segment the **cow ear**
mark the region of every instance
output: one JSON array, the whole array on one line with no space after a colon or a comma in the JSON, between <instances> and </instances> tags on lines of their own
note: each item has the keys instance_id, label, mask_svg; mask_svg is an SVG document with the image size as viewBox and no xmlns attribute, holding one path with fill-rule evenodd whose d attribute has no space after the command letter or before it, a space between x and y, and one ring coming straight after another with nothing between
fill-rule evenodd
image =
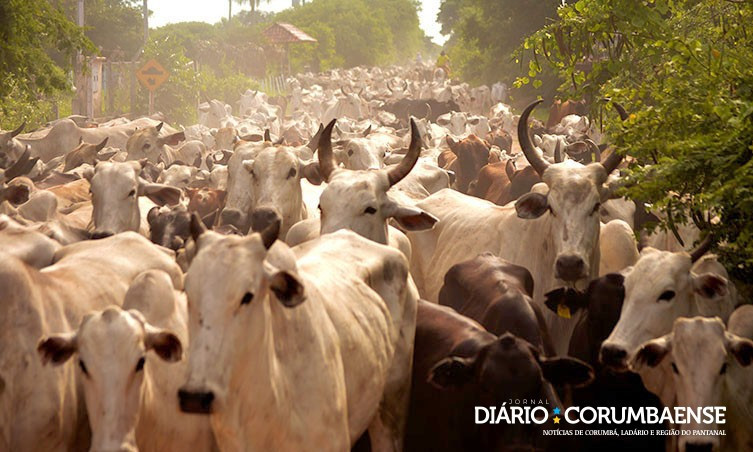
<instances>
[{"instance_id":1,"label":"cow ear","mask_svg":"<svg viewBox=\"0 0 753 452\"><path fill-rule=\"evenodd\" d=\"M442 360L432 367L428 376L428 382L439 389L457 389L469 383L472 379L474 375L474 360L471 358L455 357L449 357Z\"/></svg>"},{"instance_id":2,"label":"cow ear","mask_svg":"<svg viewBox=\"0 0 753 452\"><path fill-rule=\"evenodd\" d=\"M524 219L536 219L543 215L548 209L548 201L547 196L540 193L536 193L530 192L520 197L515 203L515 207L518 217Z\"/></svg>"},{"instance_id":3,"label":"cow ear","mask_svg":"<svg viewBox=\"0 0 753 452\"><path fill-rule=\"evenodd\" d=\"M631 367L636 370L640 370L641 367L645 365L652 368L658 366L671 349L671 345L666 336L645 342L637 351L631 362Z\"/></svg>"},{"instance_id":4,"label":"cow ear","mask_svg":"<svg viewBox=\"0 0 753 452\"><path fill-rule=\"evenodd\" d=\"M753 341L747 339L732 335L729 345L730 352L733 354L741 366L748 367L753 361Z\"/></svg>"},{"instance_id":5,"label":"cow ear","mask_svg":"<svg viewBox=\"0 0 753 452\"><path fill-rule=\"evenodd\" d=\"M446 142L451 150L452 150L454 154L454 148L456 147L457 143L450 135L447 135L446 138Z\"/></svg>"},{"instance_id":6,"label":"cow ear","mask_svg":"<svg viewBox=\"0 0 753 452\"><path fill-rule=\"evenodd\" d=\"M408 231L418 231L432 229L438 221L436 217L418 208L406 206L402 206L393 201L388 201L382 208L383 213L388 218L394 218L403 230Z\"/></svg>"},{"instance_id":7,"label":"cow ear","mask_svg":"<svg viewBox=\"0 0 753 452\"><path fill-rule=\"evenodd\" d=\"M313 161L303 165L301 171L302 176L306 178L309 182L315 185L319 185L324 181L319 170L319 166L318 161Z\"/></svg>"},{"instance_id":8,"label":"cow ear","mask_svg":"<svg viewBox=\"0 0 753 452\"><path fill-rule=\"evenodd\" d=\"M161 206L166 205L174 205L179 203L182 192L178 188L162 184L149 183L142 179L139 182L138 192L139 196L146 196L156 204Z\"/></svg>"},{"instance_id":9,"label":"cow ear","mask_svg":"<svg viewBox=\"0 0 753 452\"><path fill-rule=\"evenodd\" d=\"M158 145L165 145L176 146L181 142L185 140L185 132L181 131L158 139Z\"/></svg>"},{"instance_id":10,"label":"cow ear","mask_svg":"<svg viewBox=\"0 0 753 452\"><path fill-rule=\"evenodd\" d=\"M720 298L728 294L728 283L727 279L718 275L711 273L704 273L702 274L692 276L693 282L693 288L695 293L703 297L711 300Z\"/></svg>"},{"instance_id":11,"label":"cow ear","mask_svg":"<svg viewBox=\"0 0 753 452\"><path fill-rule=\"evenodd\" d=\"M270 288L280 302L287 308L292 308L300 304L305 301L305 297L304 288L302 284L296 276L286 271L278 271L272 275L269 282Z\"/></svg>"},{"instance_id":12,"label":"cow ear","mask_svg":"<svg viewBox=\"0 0 753 452\"><path fill-rule=\"evenodd\" d=\"M167 362L173 362L180 361L182 357L182 344L179 338L171 332L153 326L145 322L145 336L144 343L147 350L154 350L157 355L163 360Z\"/></svg>"},{"instance_id":13,"label":"cow ear","mask_svg":"<svg viewBox=\"0 0 753 452\"><path fill-rule=\"evenodd\" d=\"M147 221L151 227L156 219L157 219L159 210L160 208L156 206L150 209L147 215Z\"/></svg>"},{"instance_id":14,"label":"cow ear","mask_svg":"<svg viewBox=\"0 0 753 452\"><path fill-rule=\"evenodd\" d=\"M594 372L591 366L580 360L568 357L558 357L554 358L540 358L539 362L545 379L556 386L566 384L570 384L577 387L589 384L594 378Z\"/></svg>"},{"instance_id":15,"label":"cow ear","mask_svg":"<svg viewBox=\"0 0 753 452\"><path fill-rule=\"evenodd\" d=\"M587 308L589 299L587 295L570 288L557 288L545 294L546 299L545 304L547 308L559 316L568 319L572 317L578 310Z\"/></svg>"},{"instance_id":16,"label":"cow ear","mask_svg":"<svg viewBox=\"0 0 753 452\"><path fill-rule=\"evenodd\" d=\"M65 363L77 350L77 334L74 332L44 338L40 341L37 347L37 351L41 358L43 364L50 362L56 366Z\"/></svg>"}]
</instances>

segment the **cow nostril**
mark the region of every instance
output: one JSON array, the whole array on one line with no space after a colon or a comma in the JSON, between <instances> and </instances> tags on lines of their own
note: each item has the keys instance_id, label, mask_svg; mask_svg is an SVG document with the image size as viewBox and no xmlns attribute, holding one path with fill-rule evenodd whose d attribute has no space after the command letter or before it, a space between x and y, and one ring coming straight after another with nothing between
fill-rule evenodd
<instances>
[{"instance_id":1,"label":"cow nostril","mask_svg":"<svg viewBox=\"0 0 753 452\"><path fill-rule=\"evenodd\" d=\"M605 345L601 347L600 354L600 360L602 364L615 369L624 369L626 365L627 352L621 347L613 345Z\"/></svg>"},{"instance_id":2,"label":"cow nostril","mask_svg":"<svg viewBox=\"0 0 753 452\"><path fill-rule=\"evenodd\" d=\"M178 395L181 411L188 413L207 414L211 413L212 404L214 400L214 395L211 391L207 392L193 392L182 389L179 389Z\"/></svg>"}]
</instances>

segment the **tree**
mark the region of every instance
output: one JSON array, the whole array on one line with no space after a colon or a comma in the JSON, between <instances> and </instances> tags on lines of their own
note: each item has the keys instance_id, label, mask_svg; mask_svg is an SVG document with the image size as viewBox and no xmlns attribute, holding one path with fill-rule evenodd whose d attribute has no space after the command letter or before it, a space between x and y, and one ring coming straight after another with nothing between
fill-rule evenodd
<instances>
[{"instance_id":1,"label":"tree","mask_svg":"<svg viewBox=\"0 0 753 452\"><path fill-rule=\"evenodd\" d=\"M70 91L71 87L67 72L71 66L72 56L78 51L91 52L95 50L91 42L87 39L82 30L69 20L62 9L45 0L6 0L0 4L0 56L0 123L3 128L15 127L24 119L35 125L43 121L50 110L49 106L45 106L43 101ZM57 57L57 61L51 57L52 52Z\"/></svg>"},{"instance_id":2,"label":"tree","mask_svg":"<svg viewBox=\"0 0 753 452\"><path fill-rule=\"evenodd\" d=\"M631 168L627 192L633 198L647 201L668 214L663 226L672 229L674 224L691 219L713 234L728 270L741 281L753 282L753 51L753 35L746 25L753 21L753 3L722 0L580 0L559 10L559 20L543 28L528 38L520 51L557 70L565 81L561 91L593 98L610 97L622 103L631 114L628 122L610 121L607 128L609 139L619 150L635 158L638 163Z\"/></svg>"}]
</instances>

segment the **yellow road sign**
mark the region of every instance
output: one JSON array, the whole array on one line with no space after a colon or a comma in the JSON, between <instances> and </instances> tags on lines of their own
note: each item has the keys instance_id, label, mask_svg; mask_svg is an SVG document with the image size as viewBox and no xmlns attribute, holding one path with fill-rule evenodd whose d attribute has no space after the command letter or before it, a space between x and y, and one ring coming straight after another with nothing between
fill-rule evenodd
<instances>
[{"instance_id":1,"label":"yellow road sign","mask_svg":"<svg viewBox=\"0 0 753 452\"><path fill-rule=\"evenodd\" d=\"M169 73L156 60L152 59L139 69L136 74L137 77L144 87L151 91L155 90L165 82L169 77Z\"/></svg>"}]
</instances>

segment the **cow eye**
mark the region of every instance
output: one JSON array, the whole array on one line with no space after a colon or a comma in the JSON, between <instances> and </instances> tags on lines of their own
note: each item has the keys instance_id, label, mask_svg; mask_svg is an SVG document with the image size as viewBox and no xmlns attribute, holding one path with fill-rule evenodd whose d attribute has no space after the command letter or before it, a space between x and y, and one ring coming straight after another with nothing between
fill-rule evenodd
<instances>
[{"instance_id":1,"label":"cow eye","mask_svg":"<svg viewBox=\"0 0 753 452\"><path fill-rule=\"evenodd\" d=\"M347 151L348 156L352 156L353 155L353 151L351 148L349 151L348 149L348 153Z\"/></svg>"},{"instance_id":2,"label":"cow eye","mask_svg":"<svg viewBox=\"0 0 753 452\"><path fill-rule=\"evenodd\" d=\"M287 176L288 179L295 177L297 172L295 168L291 168Z\"/></svg>"},{"instance_id":3,"label":"cow eye","mask_svg":"<svg viewBox=\"0 0 753 452\"><path fill-rule=\"evenodd\" d=\"M138 360L135 370L135 372L139 372L143 370L145 363L145 359L146 358L142 357Z\"/></svg>"},{"instance_id":4,"label":"cow eye","mask_svg":"<svg viewBox=\"0 0 753 452\"><path fill-rule=\"evenodd\" d=\"M598 212L602 204L597 202L594 207L592 211L592 215Z\"/></svg>"},{"instance_id":5,"label":"cow eye","mask_svg":"<svg viewBox=\"0 0 753 452\"><path fill-rule=\"evenodd\" d=\"M132 197L135 196L136 192L136 191L137 190L133 189L128 193L128 197Z\"/></svg>"},{"instance_id":6,"label":"cow eye","mask_svg":"<svg viewBox=\"0 0 753 452\"><path fill-rule=\"evenodd\" d=\"M667 290L669 291L665 291L659 296L658 300L667 301L669 301L675 297L675 292L671 290Z\"/></svg>"},{"instance_id":7,"label":"cow eye","mask_svg":"<svg viewBox=\"0 0 753 452\"><path fill-rule=\"evenodd\" d=\"M143 150L149 149L151 145L149 143L145 143L142 147Z\"/></svg>"},{"instance_id":8,"label":"cow eye","mask_svg":"<svg viewBox=\"0 0 753 452\"><path fill-rule=\"evenodd\" d=\"M727 367L727 363L725 362L722 366L719 373L720 375L724 375L726 373Z\"/></svg>"},{"instance_id":9,"label":"cow eye","mask_svg":"<svg viewBox=\"0 0 753 452\"><path fill-rule=\"evenodd\" d=\"M365 214L374 214L377 212L376 208L372 207L373 206L368 206L364 211Z\"/></svg>"},{"instance_id":10,"label":"cow eye","mask_svg":"<svg viewBox=\"0 0 753 452\"><path fill-rule=\"evenodd\" d=\"M672 369L674 373L679 375L679 371L675 363L673 362L671 363Z\"/></svg>"},{"instance_id":11,"label":"cow eye","mask_svg":"<svg viewBox=\"0 0 753 452\"><path fill-rule=\"evenodd\" d=\"M241 305L246 305L250 303L253 299L253 294L249 292L247 292L243 297L241 301Z\"/></svg>"},{"instance_id":12,"label":"cow eye","mask_svg":"<svg viewBox=\"0 0 753 452\"><path fill-rule=\"evenodd\" d=\"M320 212L321 212L322 208L320 203L317 207Z\"/></svg>"},{"instance_id":13,"label":"cow eye","mask_svg":"<svg viewBox=\"0 0 753 452\"><path fill-rule=\"evenodd\" d=\"M83 373L88 376L89 375L88 372L87 368L83 360L79 360L79 366Z\"/></svg>"}]
</instances>

